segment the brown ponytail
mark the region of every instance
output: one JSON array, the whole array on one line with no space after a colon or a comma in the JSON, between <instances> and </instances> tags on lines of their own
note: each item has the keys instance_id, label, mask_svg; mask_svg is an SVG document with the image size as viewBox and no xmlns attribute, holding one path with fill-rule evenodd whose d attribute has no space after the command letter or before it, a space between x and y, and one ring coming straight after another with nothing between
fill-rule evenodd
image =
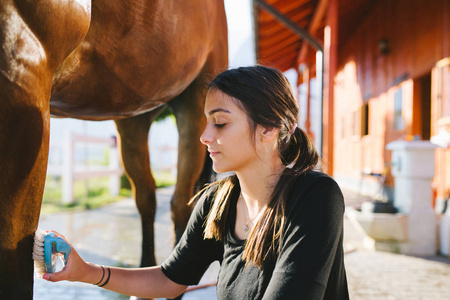
<instances>
[{"instance_id":1,"label":"brown ponytail","mask_svg":"<svg viewBox=\"0 0 450 300\"><path fill-rule=\"evenodd\" d=\"M315 168L318 165L320 158L318 153L311 138L301 129L297 128L288 143L288 145L284 151L280 153L282 160L287 165L294 161L294 164L291 169L294 173L300 174Z\"/></svg>"}]
</instances>

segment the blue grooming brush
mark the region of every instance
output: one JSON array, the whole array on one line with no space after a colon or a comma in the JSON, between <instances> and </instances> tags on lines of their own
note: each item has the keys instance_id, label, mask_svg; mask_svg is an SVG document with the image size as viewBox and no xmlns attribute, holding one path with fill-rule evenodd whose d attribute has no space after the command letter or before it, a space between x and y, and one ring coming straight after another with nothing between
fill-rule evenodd
<instances>
[{"instance_id":1,"label":"blue grooming brush","mask_svg":"<svg viewBox=\"0 0 450 300\"><path fill-rule=\"evenodd\" d=\"M35 269L40 278L45 273L53 273L56 271L56 267L59 255L63 253L64 257L63 262L66 263L69 255L71 251L71 246L62 238L57 236L52 232L47 233L43 231L38 229L35 234L35 239L33 255Z\"/></svg>"},{"instance_id":2,"label":"blue grooming brush","mask_svg":"<svg viewBox=\"0 0 450 300\"><path fill-rule=\"evenodd\" d=\"M54 233L50 232L45 236L44 247L44 256L47 273L51 273L55 272L58 255L58 253L64 253L64 265L67 261L67 259L71 251L71 247L65 240L60 237L56 237Z\"/></svg>"}]
</instances>

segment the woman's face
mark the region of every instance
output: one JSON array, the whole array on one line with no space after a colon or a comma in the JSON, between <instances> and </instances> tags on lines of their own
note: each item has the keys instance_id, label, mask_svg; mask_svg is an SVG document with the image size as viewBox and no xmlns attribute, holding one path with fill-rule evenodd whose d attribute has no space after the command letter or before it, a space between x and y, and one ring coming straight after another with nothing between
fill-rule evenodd
<instances>
[{"instance_id":1,"label":"woman's face","mask_svg":"<svg viewBox=\"0 0 450 300\"><path fill-rule=\"evenodd\" d=\"M212 158L214 171L218 173L223 173L231 171L239 172L247 168L251 168L257 158L254 141L251 136L251 132L248 118L246 114L235 102L231 97L218 90L211 90L207 93L205 105L205 114L207 118L207 122L206 127L200 139L203 144L207 145L210 156Z\"/></svg>"}]
</instances>

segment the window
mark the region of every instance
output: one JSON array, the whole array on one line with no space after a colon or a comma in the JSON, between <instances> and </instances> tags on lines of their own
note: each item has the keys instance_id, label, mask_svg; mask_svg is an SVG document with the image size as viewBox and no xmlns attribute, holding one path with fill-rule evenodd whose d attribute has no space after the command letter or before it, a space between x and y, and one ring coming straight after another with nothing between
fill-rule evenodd
<instances>
[{"instance_id":1,"label":"window","mask_svg":"<svg viewBox=\"0 0 450 300\"><path fill-rule=\"evenodd\" d=\"M351 117L351 125L350 127L351 131L351 135L355 137L361 137L365 136L369 134L369 103L364 103L363 106L356 110L352 112ZM345 124L347 116L343 116L342 123ZM343 137L345 133L343 130L342 135Z\"/></svg>"},{"instance_id":2,"label":"window","mask_svg":"<svg viewBox=\"0 0 450 300\"><path fill-rule=\"evenodd\" d=\"M365 103L362 107L361 112L361 133L360 131L361 137L365 136L369 134L369 103Z\"/></svg>"}]
</instances>

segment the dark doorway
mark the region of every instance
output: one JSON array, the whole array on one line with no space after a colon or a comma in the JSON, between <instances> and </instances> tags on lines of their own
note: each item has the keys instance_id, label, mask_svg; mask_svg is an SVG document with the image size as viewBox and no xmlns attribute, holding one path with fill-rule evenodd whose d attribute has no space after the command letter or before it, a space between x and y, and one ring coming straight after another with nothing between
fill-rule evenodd
<instances>
[{"instance_id":1,"label":"dark doorway","mask_svg":"<svg viewBox=\"0 0 450 300\"><path fill-rule=\"evenodd\" d=\"M427 73L427 74L414 80L414 97L413 128L414 134L418 134L424 140L429 140L431 133L431 73Z\"/></svg>"}]
</instances>

